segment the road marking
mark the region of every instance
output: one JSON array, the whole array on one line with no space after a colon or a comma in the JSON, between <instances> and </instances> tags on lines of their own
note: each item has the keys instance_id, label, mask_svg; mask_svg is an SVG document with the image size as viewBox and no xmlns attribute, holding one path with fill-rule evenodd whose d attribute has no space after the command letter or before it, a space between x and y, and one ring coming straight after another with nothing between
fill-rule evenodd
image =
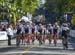
<instances>
[{"instance_id":1,"label":"road marking","mask_svg":"<svg viewBox=\"0 0 75 55\"><path fill-rule=\"evenodd\" d=\"M75 55L75 52L71 52L63 51L30 51L26 50L22 53L21 51L13 52L9 52L3 53L4 55L8 55L9 53L9 55L13 54L17 54L21 52L21 55L26 54L27 53L28 54L32 54L30 53L35 54L39 54L48 55L46 54L50 55L48 54L52 55L50 54L54 55L52 54L57 55ZM1 55L2 55L2 52L1 54L0 52Z\"/></svg>"},{"instance_id":2,"label":"road marking","mask_svg":"<svg viewBox=\"0 0 75 55\"><path fill-rule=\"evenodd\" d=\"M34 45L30 48L28 48L20 53L19 55L22 55L28 52L30 49L36 47Z\"/></svg>"},{"instance_id":3,"label":"road marking","mask_svg":"<svg viewBox=\"0 0 75 55\"><path fill-rule=\"evenodd\" d=\"M30 53L35 54L44 54L42 55L47 54L51 54L54 55L52 54L62 55L60 54L67 55L74 55L75 53L74 52L70 52L62 51L28 51L27 54L32 54Z\"/></svg>"},{"instance_id":4,"label":"road marking","mask_svg":"<svg viewBox=\"0 0 75 55\"><path fill-rule=\"evenodd\" d=\"M47 54L52 54L53 55L53 54L57 54L57 55L65 55L66 54L66 55L75 55L75 52L72 52L72 51L70 52L70 51L63 50L62 47L44 47L44 46L41 46L41 47L40 46L39 47L35 45L33 45L32 47L29 47L26 49L22 51L4 52L4 53L0 53L2 55L2 54L8 55L8 54L11 55L11 54L19 54L19 55L23 55L23 54L31 54L32 53L32 54L43 54L44 55L44 54L47 55ZM36 51L36 48L35 51L32 51L32 50L30 51L31 48L34 48L34 47L37 48L38 47L38 48L48 48L49 49L49 48L56 48L56 49L59 49L59 50L51 51L51 50L49 51L48 50L46 51L45 49L44 51ZM61 50L60 50L61 49Z\"/></svg>"}]
</instances>

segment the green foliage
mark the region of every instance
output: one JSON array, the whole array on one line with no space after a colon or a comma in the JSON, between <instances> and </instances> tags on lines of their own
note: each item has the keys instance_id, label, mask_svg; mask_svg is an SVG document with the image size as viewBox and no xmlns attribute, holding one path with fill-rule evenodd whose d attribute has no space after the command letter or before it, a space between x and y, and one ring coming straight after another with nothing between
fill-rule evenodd
<instances>
[{"instance_id":1,"label":"green foliage","mask_svg":"<svg viewBox=\"0 0 75 55\"><path fill-rule=\"evenodd\" d=\"M17 18L18 17L20 16L20 18L23 14L21 12L22 11L26 13L25 14L28 12L32 14L36 13L34 12L35 10L36 5L37 7L38 1L36 0L0 0L0 8L1 8L3 1L5 4L5 5L3 9L7 8L6 9L8 10L9 8L10 12L9 11L7 15L7 13L5 14L9 17L11 13L13 16L14 12ZM8 5L11 5L11 7L10 9ZM22 10L19 12L18 11L18 9ZM1 14L1 13L0 12L0 14Z\"/></svg>"},{"instance_id":2,"label":"green foliage","mask_svg":"<svg viewBox=\"0 0 75 55\"><path fill-rule=\"evenodd\" d=\"M52 2L52 0L46 0L45 7L46 7L46 9L48 9L50 12L53 12L54 9L54 3ZM53 4L52 4L53 3Z\"/></svg>"},{"instance_id":3,"label":"green foliage","mask_svg":"<svg viewBox=\"0 0 75 55\"><path fill-rule=\"evenodd\" d=\"M22 7L22 3L21 5L22 0L17 0L15 1L17 8L18 8Z\"/></svg>"},{"instance_id":4,"label":"green foliage","mask_svg":"<svg viewBox=\"0 0 75 55\"><path fill-rule=\"evenodd\" d=\"M47 10L48 8L49 11L61 13L62 11L62 13L66 12L70 12L74 9L72 8L75 8L75 0L46 0L45 6ZM56 9L56 11L53 10Z\"/></svg>"},{"instance_id":5,"label":"green foliage","mask_svg":"<svg viewBox=\"0 0 75 55\"><path fill-rule=\"evenodd\" d=\"M27 14L27 12L34 13L35 8L37 4L37 0L22 0L22 4L21 2L22 6L22 8Z\"/></svg>"},{"instance_id":6,"label":"green foliage","mask_svg":"<svg viewBox=\"0 0 75 55\"><path fill-rule=\"evenodd\" d=\"M38 1L36 0L14 0L14 3L11 3L9 2L13 0L0 0L0 6L3 1L8 3L7 4L9 4L9 3L13 5L12 6L11 10L14 10L15 8L20 9L26 12L34 13L35 8L37 5Z\"/></svg>"}]
</instances>

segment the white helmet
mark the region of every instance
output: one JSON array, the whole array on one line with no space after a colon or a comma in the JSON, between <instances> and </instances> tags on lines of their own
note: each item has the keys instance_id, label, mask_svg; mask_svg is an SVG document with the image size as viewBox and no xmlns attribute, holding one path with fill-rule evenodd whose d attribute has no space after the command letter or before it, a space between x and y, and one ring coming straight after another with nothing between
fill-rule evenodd
<instances>
[{"instance_id":1,"label":"white helmet","mask_svg":"<svg viewBox=\"0 0 75 55\"><path fill-rule=\"evenodd\" d=\"M49 24L50 27L52 24Z\"/></svg>"},{"instance_id":2,"label":"white helmet","mask_svg":"<svg viewBox=\"0 0 75 55\"><path fill-rule=\"evenodd\" d=\"M58 25L57 21L56 23L55 21L55 25Z\"/></svg>"}]
</instances>

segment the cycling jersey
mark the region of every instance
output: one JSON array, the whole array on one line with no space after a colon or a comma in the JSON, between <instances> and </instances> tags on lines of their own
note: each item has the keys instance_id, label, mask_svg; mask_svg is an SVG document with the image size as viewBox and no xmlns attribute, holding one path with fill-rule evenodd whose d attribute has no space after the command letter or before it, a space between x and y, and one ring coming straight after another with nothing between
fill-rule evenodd
<instances>
[{"instance_id":1,"label":"cycling jersey","mask_svg":"<svg viewBox=\"0 0 75 55\"><path fill-rule=\"evenodd\" d=\"M38 31L41 35L42 33L42 27L40 26L38 26Z\"/></svg>"},{"instance_id":2,"label":"cycling jersey","mask_svg":"<svg viewBox=\"0 0 75 55\"><path fill-rule=\"evenodd\" d=\"M35 27L32 27L32 35L35 31Z\"/></svg>"},{"instance_id":3,"label":"cycling jersey","mask_svg":"<svg viewBox=\"0 0 75 55\"><path fill-rule=\"evenodd\" d=\"M53 28L53 32L54 34L58 33L58 27L60 26L54 26Z\"/></svg>"},{"instance_id":4,"label":"cycling jersey","mask_svg":"<svg viewBox=\"0 0 75 55\"><path fill-rule=\"evenodd\" d=\"M21 28L18 24L18 26L16 26L17 32L17 34L21 34Z\"/></svg>"},{"instance_id":5,"label":"cycling jersey","mask_svg":"<svg viewBox=\"0 0 75 55\"><path fill-rule=\"evenodd\" d=\"M21 27L21 33L24 34L25 33L24 26L23 24Z\"/></svg>"},{"instance_id":6,"label":"cycling jersey","mask_svg":"<svg viewBox=\"0 0 75 55\"><path fill-rule=\"evenodd\" d=\"M26 34L29 33L29 29L26 25L25 27L25 32Z\"/></svg>"},{"instance_id":7,"label":"cycling jersey","mask_svg":"<svg viewBox=\"0 0 75 55\"><path fill-rule=\"evenodd\" d=\"M52 26L48 26L47 28L50 33L52 34L53 27Z\"/></svg>"},{"instance_id":8,"label":"cycling jersey","mask_svg":"<svg viewBox=\"0 0 75 55\"><path fill-rule=\"evenodd\" d=\"M67 36L69 28L68 27L64 27L63 25L62 30L62 36L66 37L67 39Z\"/></svg>"}]
</instances>

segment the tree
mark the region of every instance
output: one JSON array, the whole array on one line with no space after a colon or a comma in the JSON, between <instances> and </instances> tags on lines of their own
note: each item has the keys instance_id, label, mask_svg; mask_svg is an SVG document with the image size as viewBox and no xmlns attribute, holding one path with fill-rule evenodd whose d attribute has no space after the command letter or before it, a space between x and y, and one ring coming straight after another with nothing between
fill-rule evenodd
<instances>
[{"instance_id":1,"label":"tree","mask_svg":"<svg viewBox=\"0 0 75 55\"><path fill-rule=\"evenodd\" d=\"M22 4L21 2L23 11L27 12L25 13L29 12L33 14L35 10L36 5L37 7L37 2L39 1L36 0L22 0Z\"/></svg>"},{"instance_id":2,"label":"tree","mask_svg":"<svg viewBox=\"0 0 75 55\"><path fill-rule=\"evenodd\" d=\"M56 4L54 0L46 0L46 1L45 5L44 5L46 9L50 12L53 12L55 7L55 3Z\"/></svg>"},{"instance_id":3,"label":"tree","mask_svg":"<svg viewBox=\"0 0 75 55\"><path fill-rule=\"evenodd\" d=\"M37 7L38 1L36 0L0 0L0 4L1 6L2 2L4 2L8 4L11 4L12 5L11 10L14 10L16 7L16 9L20 9L24 11L25 13L30 12L30 13L34 13L35 9L36 5Z\"/></svg>"},{"instance_id":4,"label":"tree","mask_svg":"<svg viewBox=\"0 0 75 55\"><path fill-rule=\"evenodd\" d=\"M75 9L75 0L69 0L68 5L67 3L67 7L68 7L70 12L74 10L72 9Z\"/></svg>"},{"instance_id":5,"label":"tree","mask_svg":"<svg viewBox=\"0 0 75 55\"><path fill-rule=\"evenodd\" d=\"M34 12L35 10L36 5L37 7L38 1L36 0L0 0L0 9L2 6L3 1L5 4L4 8L7 8L7 12L9 8L10 12L9 10L8 14L6 13L9 17L11 15L9 14L14 14L14 12L16 17L19 16L23 15L24 11L26 15L27 11L28 12L32 14L36 13ZM18 9L20 9L20 13L19 11L18 13ZM22 10L23 12L22 14L21 12ZM9 5L11 5L11 9L10 6ZM3 12L2 11L2 13L3 13Z\"/></svg>"},{"instance_id":6,"label":"tree","mask_svg":"<svg viewBox=\"0 0 75 55\"><path fill-rule=\"evenodd\" d=\"M71 12L75 7L75 0L46 0L45 6L47 10L48 8L49 11L61 13L62 11L62 13L67 12Z\"/></svg>"}]
</instances>

